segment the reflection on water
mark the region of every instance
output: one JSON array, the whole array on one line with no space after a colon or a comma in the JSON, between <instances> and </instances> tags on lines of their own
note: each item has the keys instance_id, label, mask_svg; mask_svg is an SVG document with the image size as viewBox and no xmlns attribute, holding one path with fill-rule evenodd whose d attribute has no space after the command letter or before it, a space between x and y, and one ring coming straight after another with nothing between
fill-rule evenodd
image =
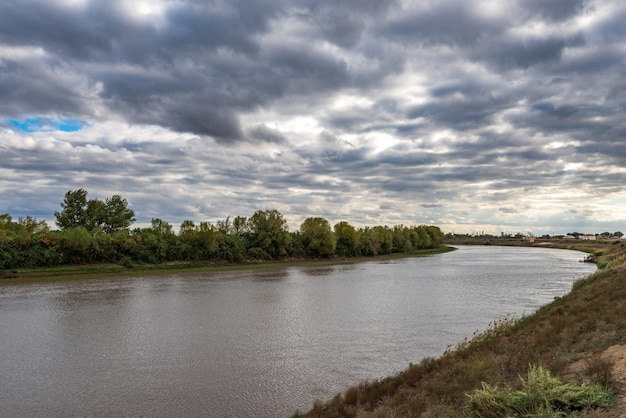
<instances>
[{"instance_id":1,"label":"reflection on water","mask_svg":"<svg viewBox=\"0 0 626 418\"><path fill-rule=\"evenodd\" d=\"M580 262L584 254L559 250L487 247L464 247L455 252L435 256L359 263L137 278L125 278L0 287L0 403L0 416L145 416L272 417L289 416L297 409L308 409L316 399L326 399L361 380L379 378L397 371L427 356L438 356L451 344L509 313L526 314L570 289L573 279L591 273L596 266Z\"/></svg>"},{"instance_id":2,"label":"reflection on water","mask_svg":"<svg viewBox=\"0 0 626 418\"><path fill-rule=\"evenodd\" d=\"M280 269L272 269L268 271L262 271L264 270L257 271L252 280L261 282L266 281L272 281L270 282L280 281L288 277L289 277L289 273L287 269L282 268Z\"/></svg>"},{"instance_id":3,"label":"reflection on water","mask_svg":"<svg viewBox=\"0 0 626 418\"><path fill-rule=\"evenodd\" d=\"M320 266L316 267L304 267L300 269L300 272L308 276L325 276L332 275L336 269L332 266L325 266L321 267Z\"/></svg>"}]
</instances>

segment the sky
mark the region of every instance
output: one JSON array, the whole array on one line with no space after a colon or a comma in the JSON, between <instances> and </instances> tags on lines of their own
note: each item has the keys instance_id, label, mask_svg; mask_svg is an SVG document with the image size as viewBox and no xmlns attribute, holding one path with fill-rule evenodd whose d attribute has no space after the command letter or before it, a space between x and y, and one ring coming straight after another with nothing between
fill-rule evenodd
<instances>
[{"instance_id":1,"label":"sky","mask_svg":"<svg viewBox=\"0 0 626 418\"><path fill-rule=\"evenodd\" d=\"M444 232L557 234L626 231L626 3L620 0L149 0L1 0L0 5L0 213L45 220L52 226L66 191L84 188L91 198L103 199L119 193L136 213L136 226L144 226L157 217L177 227L184 220L216 222L230 216L250 216L258 210L278 209L294 231L309 216L323 217L333 225L344 220L356 226L437 224Z\"/></svg>"}]
</instances>

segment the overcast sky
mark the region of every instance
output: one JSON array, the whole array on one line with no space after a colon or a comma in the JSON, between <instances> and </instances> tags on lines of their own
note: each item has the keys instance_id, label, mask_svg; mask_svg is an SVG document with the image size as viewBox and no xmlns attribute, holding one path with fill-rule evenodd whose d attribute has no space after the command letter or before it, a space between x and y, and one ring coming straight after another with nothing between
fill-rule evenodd
<instances>
[{"instance_id":1,"label":"overcast sky","mask_svg":"<svg viewBox=\"0 0 626 418\"><path fill-rule=\"evenodd\" d=\"M308 216L322 216L332 224L345 220L356 226L436 224L445 232L530 233L626 231L626 4L621 0L422 0L418 1L362 0L0 0L0 211L16 217L30 215L54 225L54 214L67 191L84 187L92 198L103 199L119 193L136 212L138 227L157 217L177 226L184 220L216 222L230 216L251 216L256 210L278 209L294 231Z\"/></svg>"}]
</instances>

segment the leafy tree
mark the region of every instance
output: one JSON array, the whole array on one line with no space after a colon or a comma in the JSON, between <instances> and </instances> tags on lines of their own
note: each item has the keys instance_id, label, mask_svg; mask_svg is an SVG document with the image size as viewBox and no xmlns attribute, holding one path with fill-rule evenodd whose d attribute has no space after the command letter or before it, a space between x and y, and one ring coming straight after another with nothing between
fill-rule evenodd
<instances>
[{"instance_id":1,"label":"leafy tree","mask_svg":"<svg viewBox=\"0 0 626 418\"><path fill-rule=\"evenodd\" d=\"M62 246L65 257L67 263L84 263L89 261L89 250L94 238L89 234L85 228L81 227L76 228L72 228L64 231L62 242Z\"/></svg>"},{"instance_id":2,"label":"leafy tree","mask_svg":"<svg viewBox=\"0 0 626 418\"><path fill-rule=\"evenodd\" d=\"M106 219L107 215L105 203L100 200L96 199L90 199L87 203L85 214L85 219L83 227L89 231L93 231L97 229L101 229L104 230L104 226L106 223Z\"/></svg>"},{"instance_id":3,"label":"leafy tree","mask_svg":"<svg viewBox=\"0 0 626 418\"><path fill-rule=\"evenodd\" d=\"M0 215L0 230L6 230L13 229L14 225L11 215L7 213Z\"/></svg>"},{"instance_id":4,"label":"leafy tree","mask_svg":"<svg viewBox=\"0 0 626 418\"><path fill-rule=\"evenodd\" d=\"M617 231L613 233L613 237L614 236L621 238L624 234L621 231Z\"/></svg>"},{"instance_id":5,"label":"leafy tree","mask_svg":"<svg viewBox=\"0 0 626 418\"><path fill-rule=\"evenodd\" d=\"M108 233L115 232L119 230L128 228L135 220L135 214L133 210L128 208L128 201L119 195L114 195L111 197L106 199L104 204L105 212L104 224L102 226L103 230Z\"/></svg>"},{"instance_id":6,"label":"leafy tree","mask_svg":"<svg viewBox=\"0 0 626 418\"><path fill-rule=\"evenodd\" d=\"M392 232L393 241L393 245L392 252L408 252L413 250L412 231L408 228L403 225L395 225Z\"/></svg>"},{"instance_id":7,"label":"leafy tree","mask_svg":"<svg viewBox=\"0 0 626 418\"><path fill-rule=\"evenodd\" d=\"M244 260L246 251L245 245L245 241L244 237L237 235L222 235L220 238L217 256L219 259L224 260L231 262L239 262Z\"/></svg>"},{"instance_id":8,"label":"leafy tree","mask_svg":"<svg viewBox=\"0 0 626 418\"><path fill-rule=\"evenodd\" d=\"M244 217L238 216L236 217L235 217L232 223L232 233L236 235L243 235L249 232L248 218Z\"/></svg>"},{"instance_id":9,"label":"leafy tree","mask_svg":"<svg viewBox=\"0 0 626 418\"><path fill-rule=\"evenodd\" d=\"M153 264L159 263L168 260L171 251L175 244L176 237L170 224L158 218L151 219L151 227L147 228L137 229L133 231L133 235L136 245L135 245L137 261L145 262Z\"/></svg>"},{"instance_id":10,"label":"leafy tree","mask_svg":"<svg viewBox=\"0 0 626 418\"><path fill-rule=\"evenodd\" d=\"M172 227L169 223L158 218L152 218L151 221L151 227L150 229L155 235L168 238L174 235Z\"/></svg>"},{"instance_id":11,"label":"leafy tree","mask_svg":"<svg viewBox=\"0 0 626 418\"><path fill-rule=\"evenodd\" d=\"M254 213L248 222L249 231L251 238L253 248L258 248L267 253L270 257L275 258L281 257L287 255L287 247L290 239L290 235L287 229L287 223L282 214L277 209L273 209L264 211L260 210Z\"/></svg>"},{"instance_id":12,"label":"leafy tree","mask_svg":"<svg viewBox=\"0 0 626 418\"><path fill-rule=\"evenodd\" d=\"M29 234L33 234L47 232L49 231L49 227L45 221L38 221L34 218L30 216L24 217L18 217L18 229L25 232Z\"/></svg>"},{"instance_id":13,"label":"leafy tree","mask_svg":"<svg viewBox=\"0 0 626 418\"><path fill-rule=\"evenodd\" d=\"M68 191L65 195L64 200L61 204L62 212L55 211L56 223L63 230L80 227L87 227L87 210L88 206L87 195L87 191L83 188L72 191Z\"/></svg>"},{"instance_id":14,"label":"leafy tree","mask_svg":"<svg viewBox=\"0 0 626 418\"><path fill-rule=\"evenodd\" d=\"M376 226L370 230L370 238L372 243L376 250L376 254L388 254L392 252L393 244L393 235L392 230L385 226Z\"/></svg>"},{"instance_id":15,"label":"leafy tree","mask_svg":"<svg viewBox=\"0 0 626 418\"><path fill-rule=\"evenodd\" d=\"M196 228L194 222L190 220L186 220L181 223L179 230L179 235L180 237L184 237L189 236L193 234Z\"/></svg>"},{"instance_id":16,"label":"leafy tree","mask_svg":"<svg viewBox=\"0 0 626 418\"><path fill-rule=\"evenodd\" d=\"M366 228L361 228L357 231L359 236L358 240L359 244L358 250L361 255L368 256L374 256L378 255L379 248L372 238L372 231L370 227L364 227Z\"/></svg>"},{"instance_id":17,"label":"leafy tree","mask_svg":"<svg viewBox=\"0 0 626 418\"><path fill-rule=\"evenodd\" d=\"M55 211L56 223L61 229L65 230L73 228L82 227L90 231L99 228L108 233L116 232L121 229L128 228L134 221L134 211L128 208L128 202L119 195L115 195L103 201L96 199L87 200L87 191L83 188L76 190L67 192L61 206L62 212Z\"/></svg>"},{"instance_id":18,"label":"leafy tree","mask_svg":"<svg viewBox=\"0 0 626 418\"><path fill-rule=\"evenodd\" d=\"M214 255L218 248L219 243L218 241L219 233L216 228L208 222L201 222L197 228L195 236L195 244L200 247L204 255L203 258L207 259Z\"/></svg>"},{"instance_id":19,"label":"leafy tree","mask_svg":"<svg viewBox=\"0 0 626 418\"><path fill-rule=\"evenodd\" d=\"M442 244L443 240L443 234L439 227L430 225L431 226L427 226L423 225L421 227L426 229L427 232L431 239L431 246L429 247L433 248L437 247Z\"/></svg>"},{"instance_id":20,"label":"leafy tree","mask_svg":"<svg viewBox=\"0 0 626 418\"><path fill-rule=\"evenodd\" d=\"M417 236L418 240L417 238L416 248L420 249L431 248L433 244L432 239L430 235L424 227L418 227L416 228Z\"/></svg>"},{"instance_id":21,"label":"leafy tree","mask_svg":"<svg viewBox=\"0 0 626 418\"><path fill-rule=\"evenodd\" d=\"M305 250L309 255L317 257L329 257L334 254L336 246L336 239L328 221L320 217L309 217L304 221L300 227L301 237Z\"/></svg>"},{"instance_id":22,"label":"leafy tree","mask_svg":"<svg viewBox=\"0 0 626 418\"><path fill-rule=\"evenodd\" d=\"M359 243L359 235L355 228L347 222L343 221L335 224L334 229L336 240L336 253L341 256L353 256L357 255Z\"/></svg>"},{"instance_id":23,"label":"leafy tree","mask_svg":"<svg viewBox=\"0 0 626 418\"><path fill-rule=\"evenodd\" d=\"M217 231L223 234L229 234L231 231L232 227L232 223L230 219L230 215L223 221L217 221L216 226Z\"/></svg>"}]
</instances>

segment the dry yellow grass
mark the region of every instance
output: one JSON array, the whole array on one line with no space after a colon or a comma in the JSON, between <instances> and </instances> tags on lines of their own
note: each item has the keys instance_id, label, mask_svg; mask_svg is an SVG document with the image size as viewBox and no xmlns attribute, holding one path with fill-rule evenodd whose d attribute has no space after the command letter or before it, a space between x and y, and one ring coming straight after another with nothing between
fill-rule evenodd
<instances>
[{"instance_id":1,"label":"dry yellow grass","mask_svg":"<svg viewBox=\"0 0 626 418\"><path fill-rule=\"evenodd\" d=\"M484 382L494 386L504 384L514 388L519 384L519 377L526 374L530 365L540 365L565 381L594 381L608 386L617 393L617 403L612 409L583 411L581 417L606 417L625 416L626 391L618 377L623 370L616 369L621 363L604 354L612 347L626 347L626 249L622 243L604 244L592 243L588 249L605 268L590 277L577 282L569 294L542 308L531 316L514 321L496 322L492 327L437 359L428 359L409 367L397 375L371 382L364 382L326 403L317 403L310 411L294 416L320 417L466 417L468 395ZM571 370L577 363L579 368L576 373ZM626 358L626 353L622 352L620 358Z\"/></svg>"}]
</instances>

